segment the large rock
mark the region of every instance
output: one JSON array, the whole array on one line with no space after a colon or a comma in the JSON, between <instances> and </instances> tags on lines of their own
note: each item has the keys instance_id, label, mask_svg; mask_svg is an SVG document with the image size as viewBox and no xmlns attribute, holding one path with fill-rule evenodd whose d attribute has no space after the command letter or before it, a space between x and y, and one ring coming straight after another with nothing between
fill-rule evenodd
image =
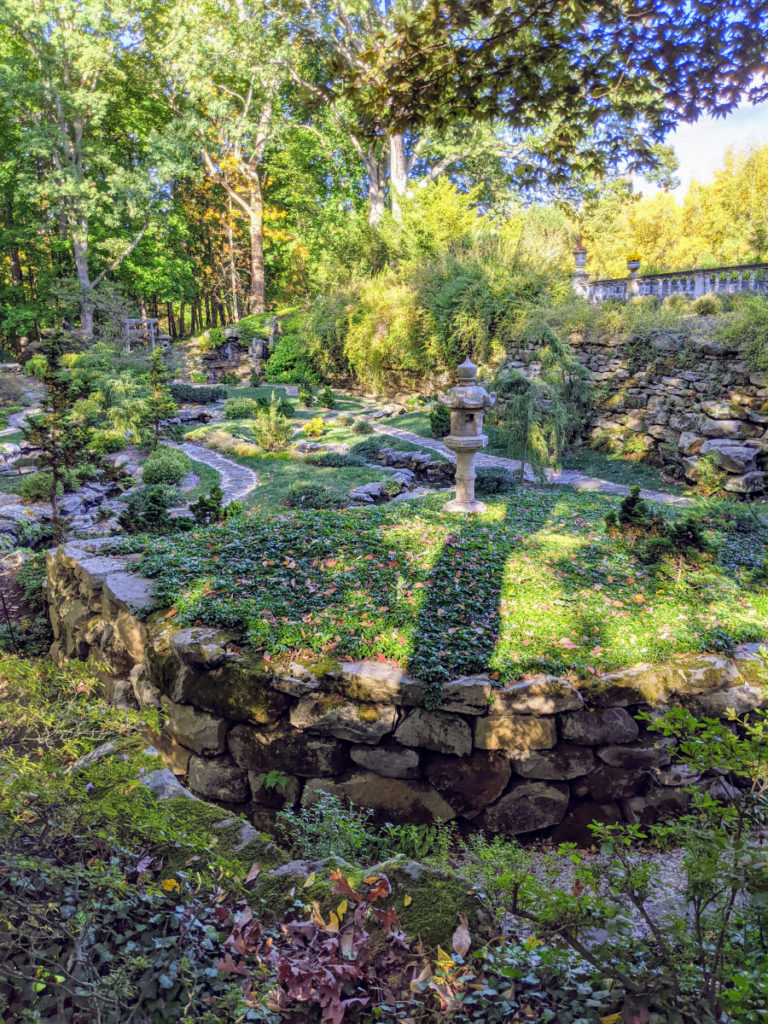
<instances>
[{"instance_id":1,"label":"large rock","mask_svg":"<svg viewBox=\"0 0 768 1024\"><path fill-rule=\"evenodd\" d=\"M733 652L733 662L738 674L740 683L756 686L768 686L768 662L761 652L768 650L764 644L742 644Z\"/></svg>"},{"instance_id":2,"label":"large rock","mask_svg":"<svg viewBox=\"0 0 768 1024\"><path fill-rule=\"evenodd\" d=\"M503 754L476 752L466 758L461 758L439 755L432 757L427 766L426 775L431 785L440 792L458 814L468 818L473 818L501 796L511 777L511 769L509 761Z\"/></svg>"},{"instance_id":3,"label":"large rock","mask_svg":"<svg viewBox=\"0 0 768 1024\"><path fill-rule=\"evenodd\" d=\"M602 747L597 750L598 757L607 764L615 768L645 769L656 768L668 765L671 761L671 755L667 747L659 745L644 746L639 744L634 746L610 746Z\"/></svg>"},{"instance_id":4,"label":"large rock","mask_svg":"<svg viewBox=\"0 0 768 1024\"><path fill-rule=\"evenodd\" d=\"M629 797L634 795L644 787L642 776L635 770L617 768L601 763L592 773L579 779L573 783L572 789L574 796L581 797L588 796L598 801L610 801Z\"/></svg>"},{"instance_id":5,"label":"large rock","mask_svg":"<svg viewBox=\"0 0 768 1024\"><path fill-rule=\"evenodd\" d=\"M569 789L567 783L554 783L527 781L522 781L513 784L505 795L495 804L488 808L479 820L481 827L488 832L509 835L516 835L550 828L560 822L566 814L569 802Z\"/></svg>"},{"instance_id":6,"label":"large rock","mask_svg":"<svg viewBox=\"0 0 768 1024\"><path fill-rule=\"evenodd\" d=\"M369 704L358 704L336 695L301 699L290 713L290 723L297 729L323 733L356 743L376 743L394 730L397 719L397 709L391 705Z\"/></svg>"},{"instance_id":7,"label":"large rock","mask_svg":"<svg viewBox=\"0 0 768 1024\"><path fill-rule=\"evenodd\" d=\"M437 752L464 756L470 753L472 746L471 730L467 722L455 715L440 711L428 711L424 709L416 709L411 711L398 727L394 734L397 741L405 746L420 747Z\"/></svg>"},{"instance_id":8,"label":"large rock","mask_svg":"<svg viewBox=\"0 0 768 1024\"><path fill-rule=\"evenodd\" d=\"M718 420L702 417L699 424L699 433L708 438L724 438L738 440L754 437L764 433L760 426L736 419L722 419Z\"/></svg>"},{"instance_id":9,"label":"large rock","mask_svg":"<svg viewBox=\"0 0 768 1024\"><path fill-rule=\"evenodd\" d=\"M494 692L492 700L493 715L528 714L551 714L559 712L582 709L584 703L583 698L571 684L557 677L546 675L540 675L531 679L511 684Z\"/></svg>"},{"instance_id":10,"label":"large rock","mask_svg":"<svg viewBox=\"0 0 768 1024\"><path fill-rule=\"evenodd\" d=\"M757 455L757 449L751 447L714 440L710 440L704 443L701 448L701 455L711 453L716 464L729 473L740 474L751 472L757 469L756 459Z\"/></svg>"},{"instance_id":11,"label":"large rock","mask_svg":"<svg viewBox=\"0 0 768 1024\"><path fill-rule=\"evenodd\" d=\"M281 773L269 772L263 773L250 771L248 777L252 800L258 805L278 810L295 804L298 800L301 793L302 782L298 777Z\"/></svg>"},{"instance_id":12,"label":"large rock","mask_svg":"<svg viewBox=\"0 0 768 1024\"><path fill-rule=\"evenodd\" d=\"M225 756L213 759L200 757L193 755L190 760L188 782L192 791L208 799L230 803L239 803L245 801L248 795L248 783L247 772L238 767L231 758Z\"/></svg>"},{"instance_id":13,"label":"large rock","mask_svg":"<svg viewBox=\"0 0 768 1024\"><path fill-rule=\"evenodd\" d=\"M408 779L415 778L419 776L420 755L415 749L399 746L395 744L378 744L374 746L353 746L350 751L350 757L355 764L364 769L385 777Z\"/></svg>"},{"instance_id":14,"label":"large rock","mask_svg":"<svg viewBox=\"0 0 768 1024\"><path fill-rule=\"evenodd\" d=\"M717 718L726 716L730 711L734 711L737 715L742 715L757 709L763 709L768 707L768 691L764 685L742 685L723 690L698 695L691 698L687 703L687 707L695 714L701 717Z\"/></svg>"},{"instance_id":15,"label":"large rock","mask_svg":"<svg viewBox=\"0 0 768 1024\"><path fill-rule=\"evenodd\" d=\"M454 809L435 789L421 783L378 776L372 773L365 773L342 779L311 779L306 783L301 804L310 805L316 801L319 793L326 792L333 794L357 806L372 808L380 819L387 821L430 824L437 820L452 820L456 815Z\"/></svg>"},{"instance_id":16,"label":"large rock","mask_svg":"<svg viewBox=\"0 0 768 1024\"><path fill-rule=\"evenodd\" d=\"M609 745L631 743L637 738L639 732L638 725L623 708L608 708L603 710L573 712L562 715L560 720L563 738L577 744L592 745Z\"/></svg>"},{"instance_id":17,"label":"large rock","mask_svg":"<svg viewBox=\"0 0 768 1024\"><path fill-rule=\"evenodd\" d=\"M755 471L746 473L740 476L731 477L724 483L724 489L730 492L742 494L762 493L766 488L766 472Z\"/></svg>"},{"instance_id":18,"label":"large rock","mask_svg":"<svg viewBox=\"0 0 768 1024\"><path fill-rule=\"evenodd\" d=\"M223 719L198 710L189 705L176 704L164 696L161 701L162 706L168 717L164 729L177 742L199 755L214 755L224 752L228 723Z\"/></svg>"},{"instance_id":19,"label":"large rock","mask_svg":"<svg viewBox=\"0 0 768 1024\"><path fill-rule=\"evenodd\" d=\"M589 747L565 744L561 744L550 750L532 750L512 756L511 760L512 766L517 773L525 778L560 781L576 778L587 774L597 766L594 754Z\"/></svg>"},{"instance_id":20,"label":"large rock","mask_svg":"<svg viewBox=\"0 0 768 1024\"><path fill-rule=\"evenodd\" d=\"M335 678L333 685L352 700L376 703L391 703L403 705L418 706L424 702L425 685L422 681L414 679L401 669L384 663L369 661L341 663L339 676Z\"/></svg>"},{"instance_id":21,"label":"large rock","mask_svg":"<svg viewBox=\"0 0 768 1024\"><path fill-rule=\"evenodd\" d=\"M263 731L245 724L237 724L231 730L228 737L228 747L237 764L243 768L267 772L274 769L301 776L308 777L339 774L347 764L347 753L345 745L337 739L316 736L283 726Z\"/></svg>"},{"instance_id":22,"label":"large rock","mask_svg":"<svg viewBox=\"0 0 768 1024\"><path fill-rule=\"evenodd\" d=\"M273 689L269 668L254 652L238 653L226 633L211 629L185 629L168 635L164 629L152 626L147 656L152 674L165 694L176 703L192 704L202 710L231 719L248 721L260 725L270 725L277 721L288 705L288 697Z\"/></svg>"},{"instance_id":23,"label":"large rock","mask_svg":"<svg viewBox=\"0 0 768 1024\"><path fill-rule=\"evenodd\" d=\"M604 675L599 680L599 689L594 693L593 700L597 706L607 708L642 703L656 705L672 698L701 693L733 686L739 681L738 671L733 661L721 655L711 654L689 654L680 657L669 663L637 665Z\"/></svg>"},{"instance_id":24,"label":"large rock","mask_svg":"<svg viewBox=\"0 0 768 1024\"><path fill-rule=\"evenodd\" d=\"M475 720L475 747L486 750L523 751L537 749L547 749L553 747L557 741L557 732L554 718L547 717L537 717L529 715L492 715Z\"/></svg>"}]
</instances>

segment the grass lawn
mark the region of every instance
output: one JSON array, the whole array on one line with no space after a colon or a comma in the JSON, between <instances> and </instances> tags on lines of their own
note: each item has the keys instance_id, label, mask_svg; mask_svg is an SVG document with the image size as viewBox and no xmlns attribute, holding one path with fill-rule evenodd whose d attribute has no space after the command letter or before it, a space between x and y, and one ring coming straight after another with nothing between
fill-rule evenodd
<instances>
[{"instance_id":1,"label":"grass lawn","mask_svg":"<svg viewBox=\"0 0 768 1024\"><path fill-rule=\"evenodd\" d=\"M618 500L559 489L515 492L509 499L490 502L486 514L464 519L442 512L443 496L352 511L316 511L263 516L265 494L304 468L288 461L272 474L268 459L252 461L265 485L259 512L212 528L145 542L142 570L155 578L161 604L176 608L178 626L200 623L228 628L242 641L275 657L295 655L390 659L433 682L486 669L502 681L541 671L587 679L609 668L667 658L679 652L718 650L740 641L761 641L768 637L768 590L755 574L768 537L765 523L754 533L740 533L730 525L723 560L679 573L662 565L646 565L605 534L604 515ZM328 479L342 480L342 470L328 469Z\"/></svg>"},{"instance_id":2,"label":"grass lawn","mask_svg":"<svg viewBox=\"0 0 768 1024\"><path fill-rule=\"evenodd\" d=\"M315 466L297 458L283 459L266 456L255 458L242 458L230 456L233 460L252 469L258 474L259 486L245 498L246 505L264 512L276 512L285 507L283 501L288 488L295 485L322 484L336 495L346 498L351 488L385 477L382 472L364 467L329 467Z\"/></svg>"},{"instance_id":3,"label":"grass lawn","mask_svg":"<svg viewBox=\"0 0 768 1024\"><path fill-rule=\"evenodd\" d=\"M187 501L195 501L203 495L208 493L212 487L220 484L220 474L212 467L195 460L191 460L191 471L198 476L199 480L193 489L185 492L185 497Z\"/></svg>"},{"instance_id":4,"label":"grass lawn","mask_svg":"<svg viewBox=\"0 0 768 1024\"><path fill-rule=\"evenodd\" d=\"M9 493L16 494L20 493L22 481L26 478L22 475L12 475L10 476L0 476L0 493Z\"/></svg>"}]
</instances>

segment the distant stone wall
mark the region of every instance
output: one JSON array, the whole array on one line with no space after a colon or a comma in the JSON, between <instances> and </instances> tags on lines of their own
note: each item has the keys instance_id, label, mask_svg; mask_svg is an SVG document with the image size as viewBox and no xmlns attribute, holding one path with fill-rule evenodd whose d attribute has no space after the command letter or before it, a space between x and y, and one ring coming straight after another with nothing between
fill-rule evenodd
<instances>
[{"instance_id":1,"label":"distant stone wall","mask_svg":"<svg viewBox=\"0 0 768 1024\"><path fill-rule=\"evenodd\" d=\"M570 340L580 361L591 371L595 404L589 427L591 442L611 442L617 449L642 440L660 464L673 461L670 450L682 463L687 480L694 483L700 476L699 460L707 453L723 473L724 489L738 495L751 496L765 492L768 461L768 376L752 372L738 351L713 340L656 338L643 355L641 368L634 367L621 339L586 340L576 336ZM536 348L516 348L509 353L513 365L535 372L539 362Z\"/></svg>"},{"instance_id":2,"label":"distant stone wall","mask_svg":"<svg viewBox=\"0 0 768 1024\"><path fill-rule=\"evenodd\" d=\"M91 658L106 664L105 679L111 697L161 707L168 719L156 744L172 769L198 795L247 814L255 825L268 829L281 806L311 803L321 791L336 793L390 821L432 822L438 818L509 835L585 839L590 820L647 822L687 804L686 786L694 782L725 799L735 791L724 777L699 778L673 762L668 742L636 722L635 712L680 702L701 715L720 716L730 707L741 713L766 704L766 667L755 645L745 645L732 657L690 654L663 665L637 666L601 677L598 685L582 693L564 679L543 675L498 688L485 674L457 679L444 685L440 710L424 710L425 683L390 665L374 662L275 666L236 647L225 632L206 627L178 629L164 611L152 611L152 582L132 574L130 560L101 554L104 542L75 542L48 553L48 598L56 640L53 656Z\"/></svg>"}]
</instances>

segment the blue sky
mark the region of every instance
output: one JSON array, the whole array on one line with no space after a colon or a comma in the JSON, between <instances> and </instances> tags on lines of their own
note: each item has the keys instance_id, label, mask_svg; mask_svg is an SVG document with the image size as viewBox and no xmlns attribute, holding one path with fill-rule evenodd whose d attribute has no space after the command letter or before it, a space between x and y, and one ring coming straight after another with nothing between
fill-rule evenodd
<instances>
[{"instance_id":1,"label":"blue sky","mask_svg":"<svg viewBox=\"0 0 768 1024\"><path fill-rule=\"evenodd\" d=\"M675 192L681 199L691 180L710 181L715 170L722 164L725 153L730 146L740 149L751 145L768 143L768 101L754 106L750 105L742 106L726 117L718 119L706 117L691 125L682 124L666 141L674 147L680 163L679 175L682 186ZM654 190L643 187L646 192Z\"/></svg>"}]
</instances>

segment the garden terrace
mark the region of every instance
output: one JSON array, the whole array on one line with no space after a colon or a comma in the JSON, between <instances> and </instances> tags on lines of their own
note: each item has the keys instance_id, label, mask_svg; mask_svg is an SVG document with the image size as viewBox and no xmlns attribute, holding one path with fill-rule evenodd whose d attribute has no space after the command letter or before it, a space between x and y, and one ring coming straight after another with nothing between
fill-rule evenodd
<instances>
[{"instance_id":1,"label":"garden terrace","mask_svg":"<svg viewBox=\"0 0 768 1024\"><path fill-rule=\"evenodd\" d=\"M447 679L471 672L488 671L504 681L532 672L570 673L586 681L609 669L644 661L658 661L683 652L723 649L743 641L761 641L767 632L768 594L755 577L760 545L755 536L731 531L724 536L724 556L696 572L678 572L645 564L606 535L603 518L615 502L596 495L553 492L525 492L491 503L487 514L460 522L441 511L442 497L427 498L416 507L401 504L358 512L319 511L237 521L168 539L130 542L141 554L140 571L154 579L157 602L173 611L178 626L201 624L229 629L239 642L277 658L298 655L389 659L427 680Z\"/></svg>"}]
</instances>

